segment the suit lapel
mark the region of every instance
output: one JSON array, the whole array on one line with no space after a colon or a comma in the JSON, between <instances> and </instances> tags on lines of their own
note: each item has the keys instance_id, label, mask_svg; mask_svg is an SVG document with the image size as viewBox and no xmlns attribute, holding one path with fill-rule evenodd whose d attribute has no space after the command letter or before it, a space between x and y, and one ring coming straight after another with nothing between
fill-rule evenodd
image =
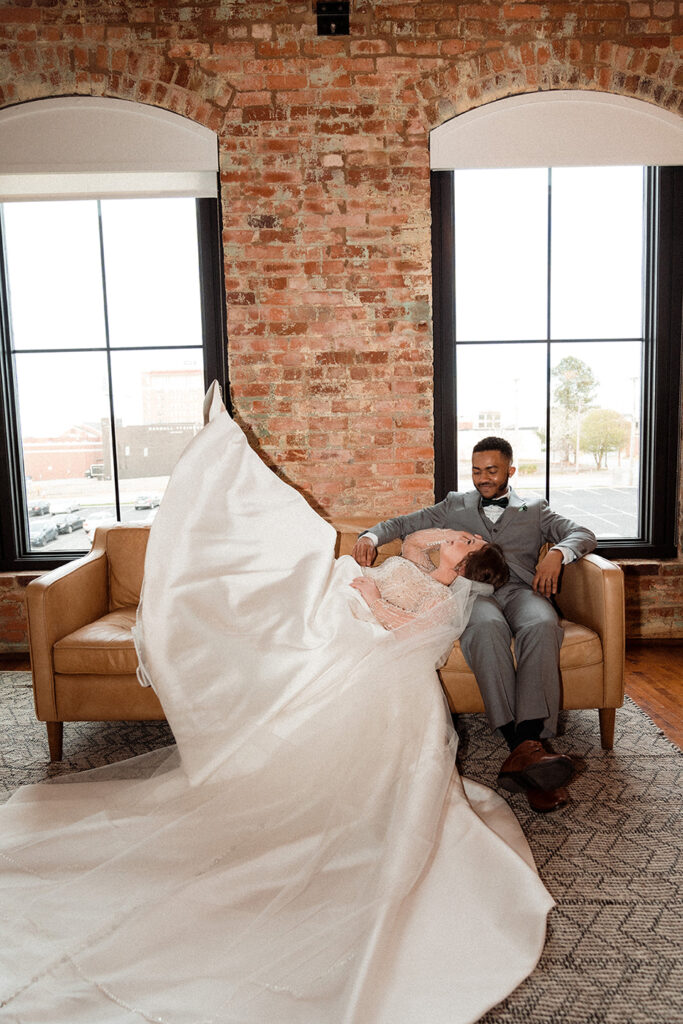
<instances>
[{"instance_id":1,"label":"suit lapel","mask_svg":"<svg viewBox=\"0 0 683 1024\"><path fill-rule=\"evenodd\" d=\"M473 528L474 532L478 532L484 534L490 538L491 534L490 532L492 524L490 520L485 516L480 505L480 494L475 490L465 493L465 508L470 513L473 522L479 521L482 528Z\"/></svg>"},{"instance_id":2,"label":"suit lapel","mask_svg":"<svg viewBox=\"0 0 683 1024\"><path fill-rule=\"evenodd\" d=\"M509 503L503 514L498 520L497 524L499 533L503 531L515 518L517 515L521 514L521 510L526 508L526 502L516 494L512 488L510 488Z\"/></svg>"}]
</instances>

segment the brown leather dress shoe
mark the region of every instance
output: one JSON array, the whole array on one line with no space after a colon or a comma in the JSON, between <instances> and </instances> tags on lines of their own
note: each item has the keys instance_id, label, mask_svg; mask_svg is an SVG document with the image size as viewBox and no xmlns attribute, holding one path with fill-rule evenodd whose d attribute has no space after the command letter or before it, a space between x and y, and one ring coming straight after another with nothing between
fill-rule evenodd
<instances>
[{"instance_id":1,"label":"brown leather dress shoe","mask_svg":"<svg viewBox=\"0 0 683 1024\"><path fill-rule=\"evenodd\" d=\"M563 786L570 778L574 771L572 760L567 756L546 751L541 741L527 740L517 746L503 763L498 776L498 785L511 792L519 792L527 790L555 790Z\"/></svg>"},{"instance_id":2,"label":"brown leather dress shoe","mask_svg":"<svg viewBox=\"0 0 683 1024\"><path fill-rule=\"evenodd\" d=\"M539 813L547 813L565 806L569 803L569 794L566 788L562 787L556 789L546 790L530 789L526 790L526 795L531 809Z\"/></svg>"}]
</instances>

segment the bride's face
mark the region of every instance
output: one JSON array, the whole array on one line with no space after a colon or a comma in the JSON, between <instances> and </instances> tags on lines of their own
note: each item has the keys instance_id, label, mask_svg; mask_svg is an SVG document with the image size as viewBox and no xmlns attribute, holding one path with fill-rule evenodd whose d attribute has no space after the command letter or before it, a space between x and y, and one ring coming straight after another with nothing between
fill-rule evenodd
<instances>
[{"instance_id":1,"label":"bride's face","mask_svg":"<svg viewBox=\"0 0 683 1024\"><path fill-rule=\"evenodd\" d=\"M485 546L486 542L480 535L462 531L450 531L452 536L440 545L440 565L455 569L468 554Z\"/></svg>"}]
</instances>

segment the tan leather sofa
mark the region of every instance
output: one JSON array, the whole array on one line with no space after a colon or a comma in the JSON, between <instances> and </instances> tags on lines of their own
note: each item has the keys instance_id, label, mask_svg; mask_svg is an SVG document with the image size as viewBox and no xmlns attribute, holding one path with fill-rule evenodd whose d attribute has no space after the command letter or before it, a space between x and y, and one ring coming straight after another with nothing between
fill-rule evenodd
<instances>
[{"instance_id":1,"label":"tan leather sofa","mask_svg":"<svg viewBox=\"0 0 683 1024\"><path fill-rule=\"evenodd\" d=\"M164 712L153 690L139 686L135 673L137 662L131 631L140 594L149 527L119 526L98 528L90 553L28 584L27 602L36 716L46 723L51 760L61 760L64 721L164 719ZM558 602L564 617L565 634L561 652L562 707L566 709L595 708L599 710L602 747L612 749L616 710L623 702L624 656L624 578L619 566L592 554L564 568ZM440 673L451 711L463 713L484 711L477 685L457 643ZM337 554L350 554L359 531L372 524L360 519L337 524ZM398 540L379 549L378 561L401 551Z\"/></svg>"}]
</instances>

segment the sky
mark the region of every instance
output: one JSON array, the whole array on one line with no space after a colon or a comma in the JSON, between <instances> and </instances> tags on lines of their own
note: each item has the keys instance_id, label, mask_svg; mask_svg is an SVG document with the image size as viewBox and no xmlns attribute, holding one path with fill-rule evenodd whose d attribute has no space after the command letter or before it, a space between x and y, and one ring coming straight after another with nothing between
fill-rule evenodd
<instances>
[{"instance_id":1,"label":"sky","mask_svg":"<svg viewBox=\"0 0 683 1024\"><path fill-rule=\"evenodd\" d=\"M458 345L458 418L475 420L479 409L500 410L504 420L530 426L545 420L546 346L521 342L552 338L552 366L570 354L589 364L599 384L595 404L632 416L640 379L641 343L624 340L587 344L597 339L639 339L642 329L642 251L643 171L642 167L553 169L549 203L548 171L544 169L455 172L456 222L456 333L458 342L519 341L513 345ZM548 244L548 219L552 222L552 248Z\"/></svg>"},{"instance_id":2,"label":"sky","mask_svg":"<svg viewBox=\"0 0 683 1024\"><path fill-rule=\"evenodd\" d=\"M97 202L87 200L4 204L12 326L20 388L22 431L27 436L55 436L75 423L97 421L108 414L106 336ZM202 346L195 205L193 199L107 200L101 203L104 262L106 269L106 306L117 399L116 414L126 423L142 423L141 374L144 369L202 368ZM173 346L173 351L123 352L127 346ZM31 349L53 350L67 348L68 355L27 352ZM97 348L98 352L76 352L80 348Z\"/></svg>"}]
</instances>

